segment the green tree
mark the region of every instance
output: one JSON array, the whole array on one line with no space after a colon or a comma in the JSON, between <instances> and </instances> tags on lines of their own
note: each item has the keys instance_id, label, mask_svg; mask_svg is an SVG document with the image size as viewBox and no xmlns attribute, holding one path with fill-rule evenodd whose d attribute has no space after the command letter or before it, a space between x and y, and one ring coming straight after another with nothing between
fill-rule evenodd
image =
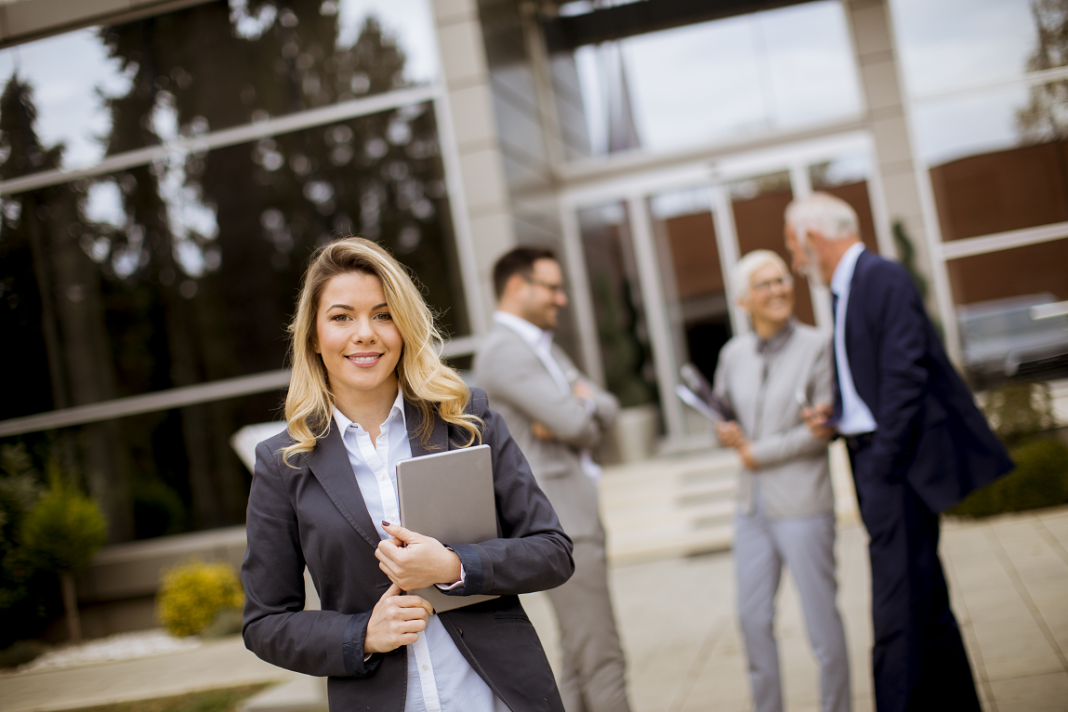
<instances>
[{"instance_id":1,"label":"green tree","mask_svg":"<svg viewBox=\"0 0 1068 712\"><path fill-rule=\"evenodd\" d=\"M97 505L63 478L57 466L52 465L49 490L39 498L24 519L22 537L28 552L41 567L56 572L60 578L70 640L76 644L81 643L81 632L74 578L76 572L88 565L96 551L104 544L107 538L107 524Z\"/></svg>"}]
</instances>

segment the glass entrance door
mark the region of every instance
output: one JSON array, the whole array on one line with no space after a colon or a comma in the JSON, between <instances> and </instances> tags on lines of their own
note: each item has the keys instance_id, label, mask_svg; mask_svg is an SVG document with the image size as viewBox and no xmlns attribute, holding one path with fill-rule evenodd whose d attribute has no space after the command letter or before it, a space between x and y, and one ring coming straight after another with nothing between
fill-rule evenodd
<instances>
[{"instance_id":1,"label":"glass entrance door","mask_svg":"<svg viewBox=\"0 0 1068 712\"><path fill-rule=\"evenodd\" d=\"M618 396L624 407L653 403L660 408L664 450L688 449L712 444L710 428L703 418L680 402L674 393L680 366L692 361L711 381L721 349L728 339L751 328L744 312L731 298L728 284L731 269L740 257L755 249L771 249L790 261L783 240L783 212L792 199L821 189L848 201L859 214L863 238L869 249L892 256L889 226L875 188L870 183L871 148L867 136L853 135L815 145L779 147L769 152L726 158L713 165L689 166L672 173L638 176L564 195L564 217L569 277L579 298L574 300L581 331L583 357L587 371ZM831 322L827 289L809 284L802 275L795 275L797 319L829 330Z\"/></svg>"}]
</instances>

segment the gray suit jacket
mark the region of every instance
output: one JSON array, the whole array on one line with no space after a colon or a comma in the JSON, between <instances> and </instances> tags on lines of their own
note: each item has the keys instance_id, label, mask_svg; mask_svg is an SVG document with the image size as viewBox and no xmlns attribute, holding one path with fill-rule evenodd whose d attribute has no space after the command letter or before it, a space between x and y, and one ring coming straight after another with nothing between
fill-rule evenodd
<instances>
[{"instance_id":1,"label":"gray suit jacket","mask_svg":"<svg viewBox=\"0 0 1068 712\"><path fill-rule=\"evenodd\" d=\"M715 377L715 392L730 404L742 429L751 442L752 455L761 466L755 471L744 468L739 477L737 497L740 511L752 514L754 487L759 486L769 518L797 518L832 512L834 503L830 480L826 441L814 438L802 420L796 394L801 389L809 403L825 403L831 401L830 348L828 338L811 327L796 323L792 333L776 353L768 357L757 352L757 335L750 333L732 338L721 351Z\"/></svg>"},{"instance_id":2,"label":"gray suit jacket","mask_svg":"<svg viewBox=\"0 0 1068 712\"><path fill-rule=\"evenodd\" d=\"M590 383L595 395L595 408L592 412L582 400L563 392L531 346L507 326L495 322L489 333L484 337L474 360L473 375L475 382L486 391L494 408L503 416L516 441L529 461L535 477L555 509L567 534L574 540L585 539L603 540L604 534L599 515L599 503L596 485L581 469L580 450L596 447L605 428L613 422L618 412L618 401L611 394ZM576 382L582 376L564 351L554 344L552 355L570 383ZM534 437L531 426L536 420L554 432L555 440L545 441Z\"/></svg>"},{"instance_id":3,"label":"gray suit jacket","mask_svg":"<svg viewBox=\"0 0 1068 712\"><path fill-rule=\"evenodd\" d=\"M390 584L374 555L380 540L370 518L341 438L331 418L331 430L311 453L295 458L296 469L284 464L278 451L292 442L287 432L259 444L247 515L247 550L241 573L246 595L243 631L246 646L267 662L312 676L327 676L331 712L365 709L394 712L404 710L407 679L407 646L364 660L363 643L372 609ZM512 711L563 711L556 684L537 635L516 594L557 587L573 574L572 547L546 497L539 489L522 454L499 415L489 409L485 394L474 388L469 410L484 421L482 442L491 446L499 538L474 545L452 545L466 570L465 585L449 594L498 594L500 598L439 614L443 625L471 666ZM420 411L406 403L406 417L413 456L450 449L467 440L466 433L437 418L428 447L417 436L422 420ZM321 600L322 611L305 611L304 569L306 564Z\"/></svg>"}]
</instances>

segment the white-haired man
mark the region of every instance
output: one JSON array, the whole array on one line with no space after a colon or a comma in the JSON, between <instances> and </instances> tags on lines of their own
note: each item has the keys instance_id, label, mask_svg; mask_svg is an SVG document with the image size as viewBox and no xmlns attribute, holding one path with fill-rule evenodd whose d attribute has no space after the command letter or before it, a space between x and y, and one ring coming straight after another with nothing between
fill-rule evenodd
<instances>
[{"instance_id":1,"label":"white-haired man","mask_svg":"<svg viewBox=\"0 0 1068 712\"><path fill-rule=\"evenodd\" d=\"M830 481L826 438L812 433L802 418L800 401L821 403L831 397L831 378L827 337L793 319L793 281L785 263L775 252L760 250L747 254L733 268L730 285L732 296L750 316L753 331L731 339L722 349L714 379L716 395L731 408L737 420L715 425L719 440L739 453L744 465L738 488L738 505L734 520L734 557L736 568L738 612L749 662L749 677L756 712L781 712L783 706L777 644L774 635L775 600L784 564L790 570L799 591L810 642L820 665L820 690L823 712L847 712L851 709L848 655L842 622L836 603L834 501Z\"/></svg>"},{"instance_id":2,"label":"white-haired man","mask_svg":"<svg viewBox=\"0 0 1068 712\"><path fill-rule=\"evenodd\" d=\"M862 517L868 532L872 580L873 660L876 709L880 712L975 711L980 709L966 652L950 605L946 582L938 556L939 514L973 491L1012 470L1012 463L975 405L971 394L948 359L911 278L904 268L865 250L860 240L856 214L846 202L827 194L816 193L787 206L785 237L796 268L830 286L834 307L834 397L805 413L815 435L839 434L847 443Z\"/></svg>"}]
</instances>

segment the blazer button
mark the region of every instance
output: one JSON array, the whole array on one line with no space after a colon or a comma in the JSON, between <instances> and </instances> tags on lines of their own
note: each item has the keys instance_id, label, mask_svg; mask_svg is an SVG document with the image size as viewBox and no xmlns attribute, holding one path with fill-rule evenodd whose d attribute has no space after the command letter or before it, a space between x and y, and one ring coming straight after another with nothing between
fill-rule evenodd
<instances>
[{"instance_id":1,"label":"blazer button","mask_svg":"<svg viewBox=\"0 0 1068 712\"><path fill-rule=\"evenodd\" d=\"M457 627L457 631L458 633L461 637L463 636L463 632L461 628Z\"/></svg>"}]
</instances>

